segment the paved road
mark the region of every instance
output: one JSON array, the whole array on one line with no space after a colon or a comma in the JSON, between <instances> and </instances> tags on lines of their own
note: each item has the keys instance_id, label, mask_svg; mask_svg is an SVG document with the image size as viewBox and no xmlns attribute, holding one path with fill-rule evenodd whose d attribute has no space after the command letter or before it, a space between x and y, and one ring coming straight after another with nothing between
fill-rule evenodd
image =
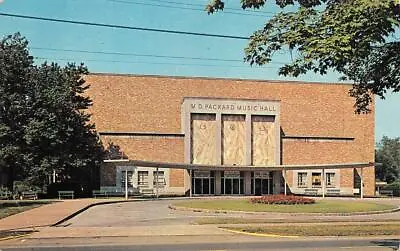
<instances>
[{"instance_id":1,"label":"paved road","mask_svg":"<svg viewBox=\"0 0 400 251\"><path fill-rule=\"evenodd\" d=\"M336 240L332 239L314 240L299 240L295 241L279 240L249 241L241 242L240 238L235 242L220 241L217 243L213 242L201 243L186 243L138 244L127 244L111 245L107 244L103 245L67 246L59 245L55 246L39 247L7 248L1 250L5 250L15 251L19 250L24 251L29 250L48 251L52 250L61 251L79 251L98 250L103 251L108 250L112 251L129 250L156 251L161 250L169 251L184 250L199 250L203 251L208 250L221 250L232 250L236 251L241 250L295 250L299 251L304 250L360 250L364 251L375 250L399 250L399 240L383 239L352 239Z\"/></svg>"}]
</instances>

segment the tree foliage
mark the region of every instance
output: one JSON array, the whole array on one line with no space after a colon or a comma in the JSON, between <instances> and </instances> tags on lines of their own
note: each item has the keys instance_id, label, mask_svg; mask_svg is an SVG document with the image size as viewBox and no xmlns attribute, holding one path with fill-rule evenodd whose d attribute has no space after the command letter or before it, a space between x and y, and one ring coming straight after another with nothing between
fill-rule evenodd
<instances>
[{"instance_id":1,"label":"tree foliage","mask_svg":"<svg viewBox=\"0 0 400 251\"><path fill-rule=\"evenodd\" d=\"M105 151L105 159L111 160L122 159L128 159L128 157L122 150L120 146L115 144L111 141L108 141L107 144Z\"/></svg>"},{"instance_id":2,"label":"tree foliage","mask_svg":"<svg viewBox=\"0 0 400 251\"><path fill-rule=\"evenodd\" d=\"M282 50L289 50L292 54L292 62L280 68L279 74L296 77L309 71L321 74L326 74L328 70L333 70L341 74L341 79L354 82L353 87L350 91L350 95L355 98L355 108L358 113L370 111L371 94L375 94L383 98L388 90L395 92L400 92L400 42L398 36L400 22L399 5L393 0L297 0L276 0L276 4L283 10L268 20L263 28L253 33L245 50L245 60L252 65L263 65L269 63L276 52ZM241 0L242 9L251 8L258 9L268 3L264 0ZM223 9L225 5L222 0L213 0L205 7L209 14ZM286 11L285 6L298 5L297 11L292 12Z\"/></svg>"},{"instance_id":3,"label":"tree foliage","mask_svg":"<svg viewBox=\"0 0 400 251\"><path fill-rule=\"evenodd\" d=\"M86 111L93 102L83 94L88 87L82 77L89 72L83 65L68 64L64 68L54 63L45 63L38 66L34 65L27 49L28 42L17 33L15 35L6 37L0 44L0 65L1 69L0 104L2 111L0 115L0 143L1 147L0 152L1 165L11 172L20 174L18 179L24 179L35 185L43 185L49 176L55 169L59 177L76 180L89 179L92 168L99 168L103 155L103 150L93 124L90 123L90 116Z\"/></svg>"},{"instance_id":4,"label":"tree foliage","mask_svg":"<svg viewBox=\"0 0 400 251\"><path fill-rule=\"evenodd\" d=\"M389 183L396 181L396 180L400 182L400 137L394 138L392 139L384 136L379 143L375 153L376 162L383 164L376 167L376 176L379 180L388 182Z\"/></svg>"},{"instance_id":5,"label":"tree foliage","mask_svg":"<svg viewBox=\"0 0 400 251\"><path fill-rule=\"evenodd\" d=\"M22 38L19 35L9 36L1 40L0 45L0 169L2 173L7 175L7 181L17 178L23 168L26 164L26 160L24 157L24 128L27 119L29 103L26 97L29 96L29 88L25 88L31 85L31 73L33 69L33 59L29 55L27 48L27 41ZM13 186L9 182L7 186Z\"/></svg>"}]
</instances>

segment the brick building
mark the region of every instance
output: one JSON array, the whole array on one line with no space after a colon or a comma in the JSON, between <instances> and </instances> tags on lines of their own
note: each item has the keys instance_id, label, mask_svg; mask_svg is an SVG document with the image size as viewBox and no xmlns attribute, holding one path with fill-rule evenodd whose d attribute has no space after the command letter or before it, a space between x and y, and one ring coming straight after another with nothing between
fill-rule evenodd
<instances>
[{"instance_id":1,"label":"brick building","mask_svg":"<svg viewBox=\"0 0 400 251\"><path fill-rule=\"evenodd\" d=\"M130 161L105 163L101 170L101 189L123 189L127 179L130 190L140 191L151 190L158 184L159 193L178 194L258 194L281 193L287 188L291 193L331 192L349 195L359 193L362 182L365 195L373 195L375 187L374 163L374 108L370 114L354 114L354 99L347 94L352 85L331 83L314 83L287 81L270 81L154 76L103 74L90 74L86 79L90 86L87 94L93 99L92 118L104 144L111 143L118 146ZM159 169L135 164L135 160L152 162L173 163L183 168L175 169L173 164Z\"/></svg>"}]
</instances>

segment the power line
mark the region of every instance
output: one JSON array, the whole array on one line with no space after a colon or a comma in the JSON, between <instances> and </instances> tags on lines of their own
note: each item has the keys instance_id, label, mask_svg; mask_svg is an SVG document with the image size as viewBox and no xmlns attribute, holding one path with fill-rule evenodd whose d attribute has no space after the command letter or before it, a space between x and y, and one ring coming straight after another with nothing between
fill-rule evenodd
<instances>
[{"instance_id":1,"label":"power line","mask_svg":"<svg viewBox=\"0 0 400 251\"><path fill-rule=\"evenodd\" d=\"M141 64L164 65L185 66L191 66L210 67L218 67L239 68L251 68L248 66L226 65L201 64L176 63L164 62L155 62L135 61L111 60L90 59L89 59L81 60L83 63L84 61L91 62L101 62L116 63L120 63ZM67 61L71 62L76 61L78 61L76 59L66 58L59 58L39 57L34 57L35 59L46 60ZM279 69L279 67L265 66L260 66L257 68L264 68Z\"/></svg>"},{"instance_id":2,"label":"power line","mask_svg":"<svg viewBox=\"0 0 400 251\"><path fill-rule=\"evenodd\" d=\"M174 56L164 55L146 54L128 53L116 52L94 51L85 50L63 49L53 48L31 47L30 48L30 49L39 50L52 51L73 52L83 53L96 54L108 55L127 56L149 57L161 58L176 59L182 59L199 60L212 61L233 62L243 62L243 60L233 59L208 58L202 57L196 57Z\"/></svg>"},{"instance_id":3,"label":"power line","mask_svg":"<svg viewBox=\"0 0 400 251\"><path fill-rule=\"evenodd\" d=\"M213 34L207 33L191 32L174 30L164 29L159 29L149 28L130 26L110 24L81 21L62 19L51 18L35 16L25 15L6 13L0 12L0 16L4 16L25 19L36 20L52 22L63 23L82 25L111 28L122 29L135 30L153 32L167 33L172 34L185 35L200 36L207 37L222 38L233 39L248 40L250 37L238 36L229 35Z\"/></svg>"},{"instance_id":4,"label":"power line","mask_svg":"<svg viewBox=\"0 0 400 251\"><path fill-rule=\"evenodd\" d=\"M218 58L196 57L177 56L165 55L148 54L128 53L119 52L101 51L80 50L72 49L68 49L52 48L34 47L30 47L30 49L37 50L50 51L71 52L83 53L92 54L108 55L125 56L149 57L157 58L178 59L198 60L207 61L233 62L238 62L243 63L244 61L243 60L235 59L224 59ZM282 62L270 62L269 64L286 64L288 63Z\"/></svg>"},{"instance_id":5,"label":"power line","mask_svg":"<svg viewBox=\"0 0 400 251\"><path fill-rule=\"evenodd\" d=\"M162 4L149 3L137 2L122 0L108 0L106 1L120 3L137 5L141 5L157 7L169 8L176 9L191 10L200 11L204 12L204 9L189 7L174 6ZM272 17L273 16L262 15L246 13L234 12L228 11L224 11L223 13L239 15L250 16L268 17Z\"/></svg>"},{"instance_id":6,"label":"power line","mask_svg":"<svg viewBox=\"0 0 400 251\"><path fill-rule=\"evenodd\" d=\"M173 1L159 0L151 0L149 1L161 2L173 4L182 5L194 6L205 7L205 5L201 4L186 3ZM273 12L264 11L258 10L257 11L246 9L240 9L234 8L224 7L224 10L229 10L250 12L253 13L261 13L272 14L276 14Z\"/></svg>"}]
</instances>

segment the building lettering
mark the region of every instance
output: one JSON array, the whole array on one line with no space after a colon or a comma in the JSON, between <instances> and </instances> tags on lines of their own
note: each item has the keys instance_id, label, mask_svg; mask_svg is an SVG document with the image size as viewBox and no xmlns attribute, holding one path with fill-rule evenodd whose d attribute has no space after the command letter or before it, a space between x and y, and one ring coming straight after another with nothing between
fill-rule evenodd
<instances>
[{"instance_id":1,"label":"building lettering","mask_svg":"<svg viewBox=\"0 0 400 251\"><path fill-rule=\"evenodd\" d=\"M225 104L203 103L199 103L197 104L190 104L190 108L193 110L198 109L198 110L211 111L230 111L249 112L253 111L256 112L275 112L277 108L273 105L263 105L259 104L253 105Z\"/></svg>"}]
</instances>

